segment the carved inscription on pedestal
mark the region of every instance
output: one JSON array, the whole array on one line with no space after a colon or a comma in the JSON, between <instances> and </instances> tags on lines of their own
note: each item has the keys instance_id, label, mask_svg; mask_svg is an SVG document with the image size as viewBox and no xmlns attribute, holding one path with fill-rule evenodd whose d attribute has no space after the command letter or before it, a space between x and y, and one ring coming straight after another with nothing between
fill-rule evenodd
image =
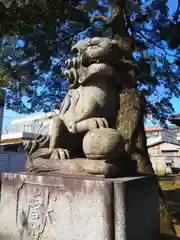
<instances>
[{"instance_id":1,"label":"carved inscription on pedestal","mask_svg":"<svg viewBox=\"0 0 180 240\"><path fill-rule=\"evenodd\" d=\"M18 221L19 223L23 228L23 224L27 224L24 227L26 231L27 236L34 240L38 240L43 232L46 226L46 224L49 212L53 211L53 210L49 208L49 191L48 187L35 185L25 185L19 192L20 197L19 195L18 214ZM20 222L23 221L21 218L22 215L22 211L26 217L26 223Z\"/></svg>"},{"instance_id":2,"label":"carved inscription on pedestal","mask_svg":"<svg viewBox=\"0 0 180 240\"><path fill-rule=\"evenodd\" d=\"M29 234L28 235L32 234L33 239L37 240L42 232L43 232L45 227L47 218L48 202L48 197L49 193L48 188L43 188L45 189L40 188L36 188L35 191L34 198L30 201L29 208L27 223L28 223Z\"/></svg>"}]
</instances>

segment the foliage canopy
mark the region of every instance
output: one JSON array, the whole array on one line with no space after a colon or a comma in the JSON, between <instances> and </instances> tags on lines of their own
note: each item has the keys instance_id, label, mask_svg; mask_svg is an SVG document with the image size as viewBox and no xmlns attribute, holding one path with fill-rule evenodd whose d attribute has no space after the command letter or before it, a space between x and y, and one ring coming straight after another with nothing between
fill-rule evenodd
<instances>
[{"instance_id":1,"label":"foliage canopy","mask_svg":"<svg viewBox=\"0 0 180 240\"><path fill-rule=\"evenodd\" d=\"M0 0L1 15L0 24L1 41L0 50L0 83L2 87L6 89L7 100L6 101L7 107L21 113L30 113L36 111L49 111L62 101L67 85L62 76L62 72L64 59L70 55L70 47L74 41L85 36L111 36L111 31L107 26L100 23L90 24L90 17L94 14L100 14L109 15L109 5L121 3L123 0L51 0L32 1L12 0ZM157 0L159 1L127 0L125 6L126 20L126 24L133 41L134 59L134 63L137 67L137 88L144 93L148 100L148 113L152 113L156 117L162 121L174 111L171 102L172 97L180 97L180 91L179 87L180 73L179 69L180 63L180 36L178 33L180 30L179 5L177 5L177 9L173 14L169 9L167 0Z\"/></svg>"}]
</instances>

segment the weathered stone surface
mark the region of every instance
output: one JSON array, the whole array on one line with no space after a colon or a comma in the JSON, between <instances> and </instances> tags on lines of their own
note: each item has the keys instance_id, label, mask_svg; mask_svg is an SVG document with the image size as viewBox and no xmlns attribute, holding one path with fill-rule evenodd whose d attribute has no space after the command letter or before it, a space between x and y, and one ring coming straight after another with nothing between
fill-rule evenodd
<instances>
[{"instance_id":1,"label":"weathered stone surface","mask_svg":"<svg viewBox=\"0 0 180 240\"><path fill-rule=\"evenodd\" d=\"M48 166L50 171L56 170L56 165L50 160L55 158L61 160L87 157L89 159L103 159L116 165L117 160L122 161L121 157L124 153L124 140L117 131L116 124L119 107L119 93L117 90L119 87L119 80L121 76L119 69L122 64L122 52L120 47L116 41L108 38L94 37L81 40L71 48L77 52L74 57L65 61L66 69L63 74L69 80L69 89L61 105L58 115L54 117L53 122L52 131L49 137L39 136L33 141L29 140L24 142L25 149L28 156L27 172L36 172L39 166L38 161L43 164L43 159L50 159ZM130 166L127 163L127 168ZM128 176L129 172L125 174Z\"/></svg>"},{"instance_id":2,"label":"weathered stone surface","mask_svg":"<svg viewBox=\"0 0 180 240\"><path fill-rule=\"evenodd\" d=\"M157 239L157 234L160 230L159 209L158 190L156 180L152 177L140 177L138 178L123 178L114 180L114 199L115 207L114 205L115 217L115 240L119 240L123 239L130 240L153 240Z\"/></svg>"},{"instance_id":3,"label":"weathered stone surface","mask_svg":"<svg viewBox=\"0 0 180 240\"><path fill-rule=\"evenodd\" d=\"M1 198L0 211L0 240L20 239L33 240L44 239L73 240L92 240L96 239L101 240L153 240L158 236L159 230L159 219L157 187L153 177L119 178L121 179L104 179L97 177L90 176L64 175L60 177L31 175L26 173L7 173L3 174Z\"/></svg>"},{"instance_id":4,"label":"weathered stone surface","mask_svg":"<svg viewBox=\"0 0 180 240\"><path fill-rule=\"evenodd\" d=\"M124 141L120 134L114 129L108 128L98 128L100 129L95 129L88 132L85 136L83 140L83 150L88 159L106 159L113 160L117 159L117 156L121 156L123 151L124 151Z\"/></svg>"},{"instance_id":5,"label":"weathered stone surface","mask_svg":"<svg viewBox=\"0 0 180 240\"><path fill-rule=\"evenodd\" d=\"M46 174L55 176L62 174L70 174L87 175L91 175L100 176L106 178L119 177L119 176L123 177L126 176L127 172L127 166L129 171L130 169L129 165L128 164L136 163L134 160L129 163L127 161L122 164L122 161L118 161L116 165L114 164L109 163L105 160L96 160L83 158L79 158L64 160L54 159L36 158L31 163L27 164L26 168L28 172L32 172L41 173L46 172ZM132 171L128 174L132 176L135 171L135 166L132 165ZM49 171L52 169L51 166L54 166L52 171Z\"/></svg>"}]
</instances>

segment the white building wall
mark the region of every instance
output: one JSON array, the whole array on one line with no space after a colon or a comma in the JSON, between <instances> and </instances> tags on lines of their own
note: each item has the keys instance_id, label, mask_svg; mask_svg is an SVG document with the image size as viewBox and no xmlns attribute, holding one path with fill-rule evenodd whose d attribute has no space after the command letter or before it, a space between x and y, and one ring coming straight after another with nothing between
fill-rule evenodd
<instances>
[{"instance_id":1,"label":"white building wall","mask_svg":"<svg viewBox=\"0 0 180 240\"><path fill-rule=\"evenodd\" d=\"M5 100L5 96L3 91L1 88L0 93L0 139L2 134L3 129L3 125L4 111Z\"/></svg>"},{"instance_id":2,"label":"white building wall","mask_svg":"<svg viewBox=\"0 0 180 240\"><path fill-rule=\"evenodd\" d=\"M165 161L166 160L162 157L152 157L151 155L150 159L155 172L160 171L165 171L166 166Z\"/></svg>"},{"instance_id":3,"label":"white building wall","mask_svg":"<svg viewBox=\"0 0 180 240\"><path fill-rule=\"evenodd\" d=\"M180 170L180 145L179 145L166 142L148 148L148 151L150 155L150 159L152 164L155 171L161 171L165 172L166 166L167 166L166 163L172 163L172 167Z\"/></svg>"},{"instance_id":4,"label":"white building wall","mask_svg":"<svg viewBox=\"0 0 180 240\"><path fill-rule=\"evenodd\" d=\"M0 106L0 137L2 133L3 123L4 111L4 107Z\"/></svg>"},{"instance_id":5,"label":"white building wall","mask_svg":"<svg viewBox=\"0 0 180 240\"><path fill-rule=\"evenodd\" d=\"M12 121L11 123L11 127L10 128L9 133L26 132L47 135L45 134L50 134L51 130L53 116L55 115L55 112L51 112L53 113L49 113L38 116L33 116L20 119Z\"/></svg>"}]
</instances>

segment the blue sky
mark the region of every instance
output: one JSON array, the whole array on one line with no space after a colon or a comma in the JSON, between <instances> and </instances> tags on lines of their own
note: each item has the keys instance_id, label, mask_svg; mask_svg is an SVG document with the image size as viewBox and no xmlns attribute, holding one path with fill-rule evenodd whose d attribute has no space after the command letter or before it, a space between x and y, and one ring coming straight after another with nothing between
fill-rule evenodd
<instances>
[{"instance_id":1,"label":"blue sky","mask_svg":"<svg viewBox=\"0 0 180 240\"><path fill-rule=\"evenodd\" d=\"M17 119L21 117L27 116L28 115L21 114L21 115L14 112L10 110L5 110L4 115L4 124L3 122L4 127L7 127L13 119ZM178 0L170 0L168 1L169 7L171 12L174 12L176 10L178 2ZM173 100L172 98L172 103L174 107L176 113L179 113L180 111L180 99L174 98ZM37 114L36 112L35 114Z\"/></svg>"}]
</instances>

